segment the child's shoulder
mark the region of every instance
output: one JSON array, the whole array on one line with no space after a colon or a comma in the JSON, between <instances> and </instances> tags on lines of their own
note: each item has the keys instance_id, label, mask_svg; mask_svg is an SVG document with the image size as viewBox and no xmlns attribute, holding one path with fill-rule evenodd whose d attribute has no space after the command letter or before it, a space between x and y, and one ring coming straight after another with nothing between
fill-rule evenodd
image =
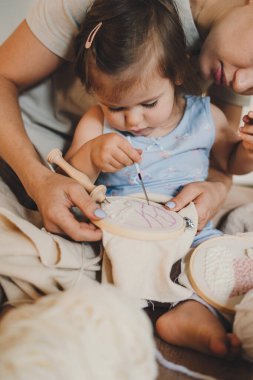
<instances>
[{"instance_id":1,"label":"child's shoulder","mask_svg":"<svg viewBox=\"0 0 253 380\"><path fill-rule=\"evenodd\" d=\"M85 114L86 115L96 115L96 116L100 118L98 119L103 119L104 117L102 109L100 105L95 105L91 106Z\"/></svg>"},{"instance_id":2,"label":"child's shoulder","mask_svg":"<svg viewBox=\"0 0 253 380\"><path fill-rule=\"evenodd\" d=\"M225 116L224 112L216 105L215 104L210 102L210 107L211 111L217 113Z\"/></svg>"},{"instance_id":3,"label":"child's shoulder","mask_svg":"<svg viewBox=\"0 0 253 380\"><path fill-rule=\"evenodd\" d=\"M222 126L226 126L228 123L226 116L222 110L214 104L212 102L210 105L210 109L214 122L216 125L217 126L221 125Z\"/></svg>"},{"instance_id":4,"label":"child's shoulder","mask_svg":"<svg viewBox=\"0 0 253 380\"><path fill-rule=\"evenodd\" d=\"M103 125L104 121L104 115L102 110L100 106L99 105L95 105L91 107L85 112L80 121L82 123L89 123Z\"/></svg>"},{"instance_id":5,"label":"child's shoulder","mask_svg":"<svg viewBox=\"0 0 253 380\"><path fill-rule=\"evenodd\" d=\"M101 107L98 105L94 106L93 106L86 111L81 118L78 124L75 133L75 135L78 130L83 129L88 127L89 130L92 130L101 131L103 127L104 120L104 116Z\"/></svg>"}]
</instances>

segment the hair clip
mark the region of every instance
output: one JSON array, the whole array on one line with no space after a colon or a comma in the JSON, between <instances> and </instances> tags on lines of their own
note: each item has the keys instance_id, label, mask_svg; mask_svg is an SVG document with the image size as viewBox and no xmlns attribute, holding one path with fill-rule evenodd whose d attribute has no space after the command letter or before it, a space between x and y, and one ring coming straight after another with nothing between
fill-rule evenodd
<instances>
[{"instance_id":1,"label":"hair clip","mask_svg":"<svg viewBox=\"0 0 253 380\"><path fill-rule=\"evenodd\" d=\"M92 30L88 36L88 37L85 44L85 48L88 49L90 48L94 39L96 34L102 25L102 22L99 22Z\"/></svg>"}]
</instances>

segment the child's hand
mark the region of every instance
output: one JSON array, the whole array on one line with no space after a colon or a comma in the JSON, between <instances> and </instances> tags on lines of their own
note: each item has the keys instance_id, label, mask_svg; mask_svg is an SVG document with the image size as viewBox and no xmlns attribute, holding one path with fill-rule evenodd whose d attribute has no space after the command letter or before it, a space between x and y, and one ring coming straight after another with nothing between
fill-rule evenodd
<instances>
[{"instance_id":1,"label":"child's hand","mask_svg":"<svg viewBox=\"0 0 253 380\"><path fill-rule=\"evenodd\" d=\"M249 111L248 114L243 116L243 119L244 125L240 127L238 133L242 141L242 144L245 149L250 151L253 152L253 111Z\"/></svg>"},{"instance_id":2,"label":"child's hand","mask_svg":"<svg viewBox=\"0 0 253 380\"><path fill-rule=\"evenodd\" d=\"M140 149L135 149L127 140L127 139L115 133L111 133L103 135L96 138L91 141L92 146L91 151L91 158L92 162L100 171L105 172L115 172L123 168L141 160L141 156L142 152Z\"/></svg>"}]
</instances>

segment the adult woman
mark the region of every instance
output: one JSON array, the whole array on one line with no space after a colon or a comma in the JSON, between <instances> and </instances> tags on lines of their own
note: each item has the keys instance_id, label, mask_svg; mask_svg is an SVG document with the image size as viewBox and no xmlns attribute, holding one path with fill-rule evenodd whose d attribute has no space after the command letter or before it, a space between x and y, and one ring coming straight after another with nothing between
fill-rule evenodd
<instances>
[{"instance_id":1,"label":"adult woman","mask_svg":"<svg viewBox=\"0 0 253 380\"><path fill-rule=\"evenodd\" d=\"M76 205L92 220L104 216L92 201L81 186L69 178L52 173L43 163L42 159L51 148L57 146L63 149L80 114L84 111L83 104L90 105L90 100L85 101L81 88L74 78L71 61L72 55L72 40L82 19L84 10L88 6L89 0L39 0L27 18L6 42L0 48L0 155L14 170L23 184L27 192L37 205L47 229L56 233L65 233L76 240L100 240L101 232L91 225L77 222L70 211L71 206ZM189 47L196 52L200 47L203 40L200 58L201 69L206 79L210 80L214 79L219 84L230 85L237 91L249 94L253 93L253 52L250 42L253 35L252 11L253 7L252 1L243 1L197 0L184 3L178 0L177 5L187 38ZM180 208L193 199L199 211L200 228L211 218L223 202L231 182L229 177L216 171L211 172L210 181L188 186L173 200L176 204L175 210ZM231 115L231 107L236 111L233 115L238 118L240 102L239 106L226 106ZM230 39L231 27L233 25L235 35ZM236 35L240 36L240 45L235 40ZM248 40L247 48L241 43ZM232 49L228 51L224 48L228 45ZM244 86L242 81L244 75Z\"/></svg>"}]
</instances>

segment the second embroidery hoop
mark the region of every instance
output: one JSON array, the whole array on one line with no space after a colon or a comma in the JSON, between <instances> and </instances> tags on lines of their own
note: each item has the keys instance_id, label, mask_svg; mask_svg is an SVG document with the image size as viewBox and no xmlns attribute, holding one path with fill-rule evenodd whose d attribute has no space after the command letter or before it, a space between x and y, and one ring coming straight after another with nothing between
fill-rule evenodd
<instances>
[{"instance_id":1,"label":"second embroidery hoop","mask_svg":"<svg viewBox=\"0 0 253 380\"><path fill-rule=\"evenodd\" d=\"M235 313L235 307L242 299L244 295L253 285L253 238L247 237L233 236L225 235L223 236L211 239L201 244L193 251L189 261L188 274L191 284L197 294L210 304L219 310L226 313Z\"/></svg>"}]
</instances>

